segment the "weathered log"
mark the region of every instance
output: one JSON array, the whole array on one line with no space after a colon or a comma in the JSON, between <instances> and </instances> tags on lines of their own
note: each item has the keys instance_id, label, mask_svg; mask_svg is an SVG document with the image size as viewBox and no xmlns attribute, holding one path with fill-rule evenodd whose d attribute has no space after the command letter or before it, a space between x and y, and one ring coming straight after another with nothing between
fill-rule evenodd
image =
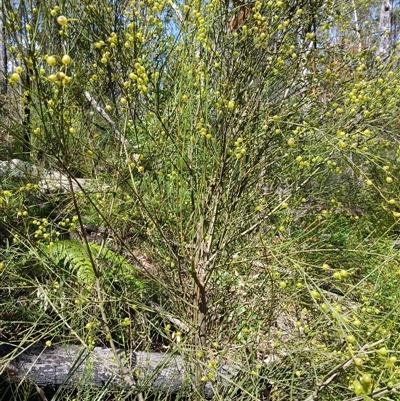
<instances>
[{"instance_id":1,"label":"weathered log","mask_svg":"<svg viewBox=\"0 0 400 401\"><path fill-rule=\"evenodd\" d=\"M57 171L53 171L41 169L30 163L17 159L13 159L10 161L0 161L0 179L4 179L8 178L15 179L28 179L36 182L40 191L45 193L54 192L65 193L70 191L72 186L73 191L79 191L83 188L86 188L94 184L94 179L73 178L69 179L67 176ZM108 188L108 185L101 184L100 188L103 190Z\"/></svg>"},{"instance_id":2,"label":"weathered log","mask_svg":"<svg viewBox=\"0 0 400 401\"><path fill-rule=\"evenodd\" d=\"M21 178L34 176L35 178L38 174L38 170L37 167L27 162L23 161L19 159L13 159L9 161L0 161L0 178L4 179L4 178L8 177L13 178Z\"/></svg>"},{"instance_id":3,"label":"weathered log","mask_svg":"<svg viewBox=\"0 0 400 401\"><path fill-rule=\"evenodd\" d=\"M126 369L135 383L135 390L139 392L166 393L174 393L193 388L193 364L186 362L180 355L148 352L132 352L128 355L122 351L118 351L117 358L111 349L96 347L91 350L85 347L75 345L65 346L60 345L48 347L37 345L32 346L25 350L21 350L17 347L8 345L0 345L0 378L11 382L27 380L39 387L56 387L73 388L79 385L89 385L97 387L112 386L129 387L128 380L126 380L117 363L117 359L124 361ZM211 398L214 394L216 389L228 386L239 372L238 364L231 363L220 366L215 381L205 383L205 398Z\"/></svg>"}]
</instances>

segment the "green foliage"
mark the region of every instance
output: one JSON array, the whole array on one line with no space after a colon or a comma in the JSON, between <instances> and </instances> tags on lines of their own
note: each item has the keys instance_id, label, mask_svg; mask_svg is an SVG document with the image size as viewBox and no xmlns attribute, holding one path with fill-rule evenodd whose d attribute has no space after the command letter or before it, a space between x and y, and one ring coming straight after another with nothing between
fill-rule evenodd
<instances>
[{"instance_id":1,"label":"green foliage","mask_svg":"<svg viewBox=\"0 0 400 401\"><path fill-rule=\"evenodd\" d=\"M93 243L88 243L89 250L85 245L76 240L66 240L56 242L50 246L46 246L42 248L44 255L50 262L63 268L68 268L76 278L78 283L88 290L91 291L95 282L97 271L107 283L114 279L119 279L124 281L132 290L136 289L138 291L143 290L144 283L135 278L135 269L131 264L127 262L123 256L117 254L111 250ZM96 263L96 267L93 267L92 263Z\"/></svg>"},{"instance_id":2,"label":"green foliage","mask_svg":"<svg viewBox=\"0 0 400 401\"><path fill-rule=\"evenodd\" d=\"M374 5L371 1L333 2L256 1L248 5L191 0L183 4L163 1L120 2L114 6L105 0L92 5L86 1L70 0L57 6L20 1L18 10L13 2L4 0L2 13L11 68L1 126L9 136L9 152L44 169L61 172L69 185L48 191L42 187L48 176L9 178L0 187L2 277L12 290L14 299L26 300L36 292L35 335L27 335L25 341L56 339L125 348L160 349L160 344L183 355L195 368L194 386L201 400L204 382L216 380L215 366L223 359L235 358L243 368L237 381L220 399L256 399L268 379L275 399L349 399L391 389L398 381L398 339L390 333L398 331L398 253L391 246L399 234L399 70L396 49L385 57L376 55L378 23L370 16ZM84 230L92 225L103 229L102 239ZM68 239L78 231L82 241Z\"/></svg>"}]
</instances>

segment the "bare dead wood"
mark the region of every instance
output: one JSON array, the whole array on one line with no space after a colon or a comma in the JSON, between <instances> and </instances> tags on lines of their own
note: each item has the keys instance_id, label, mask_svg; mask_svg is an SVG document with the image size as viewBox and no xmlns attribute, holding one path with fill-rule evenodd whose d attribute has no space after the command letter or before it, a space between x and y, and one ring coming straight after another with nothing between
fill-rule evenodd
<instances>
[{"instance_id":1,"label":"bare dead wood","mask_svg":"<svg viewBox=\"0 0 400 401\"><path fill-rule=\"evenodd\" d=\"M253 5L251 4L244 3L243 1L239 0L233 0L233 6L238 9L237 13L233 16L229 23L228 29L230 33L231 32L234 31L240 28L249 18L251 16L252 10Z\"/></svg>"},{"instance_id":2,"label":"bare dead wood","mask_svg":"<svg viewBox=\"0 0 400 401\"><path fill-rule=\"evenodd\" d=\"M71 182L73 191L79 191L83 188L87 188L93 186L96 180L70 177L58 171L43 170L28 162L17 159L13 159L9 161L0 161L0 179L25 179L32 180L37 183L40 191L45 193L54 192L66 193L71 191ZM99 187L103 190L108 188L108 185L101 184Z\"/></svg>"},{"instance_id":3,"label":"bare dead wood","mask_svg":"<svg viewBox=\"0 0 400 401\"><path fill-rule=\"evenodd\" d=\"M115 123L108 115L106 111L102 108L91 94L87 91L85 91L84 94L86 98L90 103L94 109L96 109L99 114L106 120L111 127L112 128L113 136L117 139L125 146L129 149L129 142L118 129L116 124Z\"/></svg>"},{"instance_id":4,"label":"bare dead wood","mask_svg":"<svg viewBox=\"0 0 400 401\"><path fill-rule=\"evenodd\" d=\"M20 350L17 346L0 345L0 379L12 382L30 381L40 388L62 386L66 388L73 388L79 385L89 385L97 387L112 386L132 387L128 383L121 372L111 349L95 347L92 351L85 347L75 345L67 346L60 345L48 347L35 345L25 350ZM132 390L139 392L149 391L153 393L176 393L193 387L193 366L178 355L147 352L133 352L128 356L122 351L118 351L118 357L124 361L127 369L134 379L135 386ZM232 363L220 366L217 379L214 383L208 382L205 387L205 396L210 399L214 394L217 386L219 388L229 386L239 369L237 364Z\"/></svg>"}]
</instances>

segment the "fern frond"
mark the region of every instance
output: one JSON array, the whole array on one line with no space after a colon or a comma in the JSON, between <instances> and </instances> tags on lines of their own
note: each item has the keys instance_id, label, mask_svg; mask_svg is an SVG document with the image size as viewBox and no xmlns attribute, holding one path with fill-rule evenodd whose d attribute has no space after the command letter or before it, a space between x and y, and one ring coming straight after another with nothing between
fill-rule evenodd
<instances>
[{"instance_id":1,"label":"fern frond","mask_svg":"<svg viewBox=\"0 0 400 401\"><path fill-rule=\"evenodd\" d=\"M76 275L77 280L80 284L88 289L92 287L95 281L95 273L89 256L86 248L83 244L76 240L64 240L56 242L50 247L46 247L45 250L46 256L56 265L60 265L69 270Z\"/></svg>"},{"instance_id":2,"label":"fern frond","mask_svg":"<svg viewBox=\"0 0 400 401\"><path fill-rule=\"evenodd\" d=\"M50 247L44 247L43 251L48 259L54 264L62 267L68 270L75 275L78 282L80 284L89 290L93 287L96 278L94 269L86 246L77 240L64 240L56 242ZM136 277L136 271L133 265L127 262L124 257L107 248L94 243L89 243L90 251L92 255L94 262L98 264L100 277L111 282L115 279L121 281L139 291L144 289L144 283Z\"/></svg>"}]
</instances>

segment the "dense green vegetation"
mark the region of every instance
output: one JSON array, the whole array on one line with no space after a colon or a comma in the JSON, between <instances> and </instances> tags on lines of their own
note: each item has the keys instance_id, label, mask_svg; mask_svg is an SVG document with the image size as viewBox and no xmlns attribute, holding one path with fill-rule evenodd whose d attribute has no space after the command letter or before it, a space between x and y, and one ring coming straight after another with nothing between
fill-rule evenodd
<instances>
[{"instance_id":1,"label":"dense green vegetation","mask_svg":"<svg viewBox=\"0 0 400 401\"><path fill-rule=\"evenodd\" d=\"M8 167L11 159L24 160L29 171L1 168L0 190L0 341L28 347L32 344L82 344L120 349L178 353L194 366L191 390L181 394L179 399L204 399L204 383L218 381L218 367L227 360L241 365L240 375L216 399L267 400L400 400L399 274L400 170L400 88L397 38L397 8L393 5L389 36L377 1L257 0L251 3L189 0L182 2L146 0L136 2L71 0L59 2L1 1L2 91L0 158ZM143 388L122 392L78 386L72 395L60 391L53 399L147 399ZM27 399L29 391L21 388L14 399Z\"/></svg>"}]
</instances>

